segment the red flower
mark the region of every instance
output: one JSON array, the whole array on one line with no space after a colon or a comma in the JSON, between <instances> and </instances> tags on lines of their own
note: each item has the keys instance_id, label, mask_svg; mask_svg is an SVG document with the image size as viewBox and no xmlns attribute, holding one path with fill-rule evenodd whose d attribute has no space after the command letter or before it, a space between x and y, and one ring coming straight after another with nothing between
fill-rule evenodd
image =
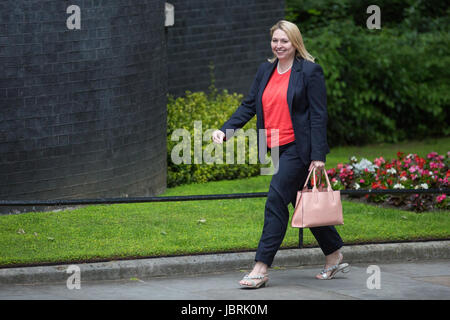
<instances>
[{"instance_id":1,"label":"red flower","mask_svg":"<svg viewBox=\"0 0 450 320\"><path fill-rule=\"evenodd\" d=\"M415 161L416 159L416 162L419 167L419 168L423 169L423 167L426 163L426 160L417 156L416 155Z\"/></svg>"},{"instance_id":2,"label":"red flower","mask_svg":"<svg viewBox=\"0 0 450 320\"><path fill-rule=\"evenodd\" d=\"M382 182L377 181L376 182L372 182L372 189L386 189L388 188L380 183Z\"/></svg>"}]
</instances>

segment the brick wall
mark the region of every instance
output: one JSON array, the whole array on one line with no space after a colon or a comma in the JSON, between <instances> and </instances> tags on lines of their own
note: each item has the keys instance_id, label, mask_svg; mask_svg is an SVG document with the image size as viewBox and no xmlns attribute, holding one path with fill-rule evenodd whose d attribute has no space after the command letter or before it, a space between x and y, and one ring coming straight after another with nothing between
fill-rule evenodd
<instances>
[{"instance_id":1,"label":"brick wall","mask_svg":"<svg viewBox=\"0 0 450 320\"><path fill-rule=\"evenodd\" d=\"M187 90L206 90L210 84L210 62L213 66L217 88L247 94L258 65L271 55L269 44L269 28L284 15L284 1L254 0L169 0L175 7L175 26L164 28L164 1L158 0L45 0L2 0L0 4L0 199L52 199L155 195L163 191L166 185L166 93L181 95ZM67 9L71 5L78 5L81 10L81 30L69 30L66 25ZM12 209L0 207L0 212Z\"/></svg>"},{"instance_id":2,"label":"brick wall","mask_svg":"<svg viewBox=\"0 0 450 320\"><path fill-rule=\"evenodd\" d=\"M210 83L210 74L208 66L211 62L215 68L214 75L218 89L227 89L231 92L248 93L251 84L259 64L271 56L269 28L284 17L284 1L258 0L169 0L175 7L175 24L168 29L168 57L169 93L178 96L184 94L185 90L207 90Z\"/></svg>"},{"instance_id":3,"label":"brick wall","mask_svg":"<svg viewBox=\"0 0 450 320\"><path fill-rule=\"evenodd\" d=\"M166 122L167 64L164 24L164 2L159 0L107 1L81 0L66 1L58 0L2 0L0 7L0 199L51 199L154 195L164 190L166 183ZM66 25L68 5L78 5L81 9L81 30L69 30Z\"/></svg>"}]
</instances>

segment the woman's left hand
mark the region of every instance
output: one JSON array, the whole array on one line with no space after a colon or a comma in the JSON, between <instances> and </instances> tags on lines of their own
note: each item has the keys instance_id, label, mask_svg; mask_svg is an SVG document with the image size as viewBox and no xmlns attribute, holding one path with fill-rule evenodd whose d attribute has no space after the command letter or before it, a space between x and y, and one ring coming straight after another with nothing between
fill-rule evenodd
<instances>
[{"instance_id":1,"label":"woman's left hand","mask_svg":"<svg viewBox=\"0 0 450 320\"><path fill-rule=\"evenodd\" d=\"M325 163L321 161L312 161L310 165L309 170L312 170L314 168L319 169L323 169L325 167Z\"/></svg>"}]
</instances>

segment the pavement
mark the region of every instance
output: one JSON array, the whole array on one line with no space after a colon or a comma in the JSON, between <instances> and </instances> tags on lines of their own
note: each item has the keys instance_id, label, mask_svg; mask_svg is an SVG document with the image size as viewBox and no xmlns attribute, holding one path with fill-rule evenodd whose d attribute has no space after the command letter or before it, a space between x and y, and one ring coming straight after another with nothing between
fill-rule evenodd
<instances>
[{"instance_id":1,"label":"pavement","mask_svg":"<svg viewBox=\"0 0 450 320\"><path fill-rule=\"evenodd\" d=\"M314 277L322 267L324 258L319 248L279 250L269 274L269 281L267 287L256 290L241 289L238 282L253 265L254 252L249 252L158 258L83 264L0 269L0 300L44 299L55 300L108 300L112 299L127 300L301 300L410 300L450 300L450 241L429 241L425 242L397 243L362 245L349 245L342 248L345 262L351 263L351 271L345 274L339 273L335 279L327 281L316 280Z\"/></svg>"}]
</instances>

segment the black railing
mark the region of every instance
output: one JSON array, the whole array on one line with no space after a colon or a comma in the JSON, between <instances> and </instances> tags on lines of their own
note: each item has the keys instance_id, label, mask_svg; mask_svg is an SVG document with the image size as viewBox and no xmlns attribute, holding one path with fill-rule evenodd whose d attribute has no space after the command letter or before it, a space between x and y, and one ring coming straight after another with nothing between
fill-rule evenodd
<instances>
[{"instance_id":1,"label":"black railing","mask_svg":"<svg viewBox=\"0 0 450 320\"><path fill-rule=\"evenodd\" d=\"M0 200L0 206L53 206L76 205L114 204L127 203L167 202L176 201L188 201L211 200L231 199L254 198L267 197L267 192L261 192L257 193L242 193L224 194L202 195L173 196L141 197L104 198L88 199L67 199L45 200ZM440 188L436 189L370 189L348 190L340 190L341 195L354 195L377 194L450 194L450 189L446 188Z\"/></svg>"}]
</instances>

